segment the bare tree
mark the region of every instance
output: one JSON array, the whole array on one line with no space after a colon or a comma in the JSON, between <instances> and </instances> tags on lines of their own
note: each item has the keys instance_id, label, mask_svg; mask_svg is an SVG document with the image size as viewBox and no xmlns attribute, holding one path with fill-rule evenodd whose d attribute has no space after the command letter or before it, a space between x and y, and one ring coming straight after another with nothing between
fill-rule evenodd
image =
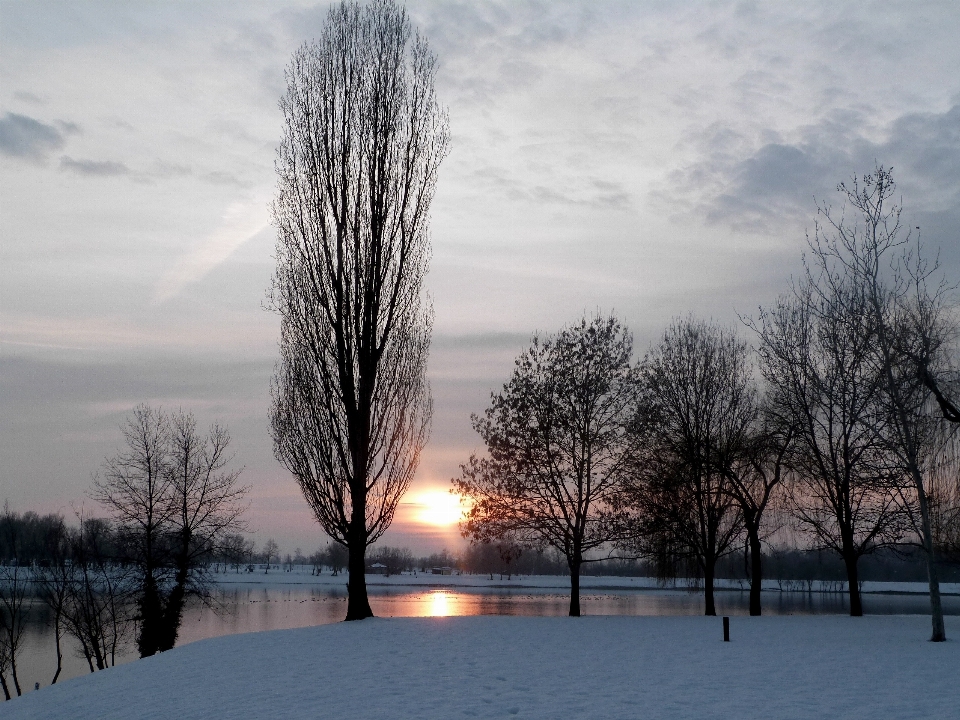
<instances>
[{"instance_id":1,"label":"bare tree","mask_svg":"<svg viewBox=\"0 0 960 720\"><path fill-rule=\"evenodd\" d=\"M759 323L753 325L760 339L761 370L771 390L773 411L783 426L791 428L795 436L787 459L792 471L788 489L795 514L802 528L810 532L820 546L836 551L845 563L852 616L863 613L859 586L858 563L861 557L901 538L902 519L897 506L897 482L884 467L883 452L876 425L883 421L876 403L883 386L870 355L876 339L867 317L867 300L861 289L820 268L808 268L791 295L780 297L773 309L761 310Z\"/></svg>"},{"instance_id":2,"label":"bare tree","mask_svg":"<svg viewBox=\"0 0 960 720\"><path fill-rule=\"evenodd\" d=\"M169 420L162 412L140 404L121 428L126 448L105 462L102 475L95 479L93 497L109 511L116 521L119 535L124 539L132 560L137 563L141 576L138 607L139 627L137 642L141 657L153 655L159 650L162 634L163 610L162 590L168 565L168 533L175 509L171 501L173 478L168 468Z\"/></svg>"},{"instance_id":3,"label":"bare tree","mask_svg":"<svg viewBox=\"0 0 960 720\"><path fill-rule=\"evenodd\" d=\"M172 479L170 498L173 509L170 518L174 579L163 610L163 622L157 650L163 651L173 648L178 636L185 601L189 593L204 599L210 594L202 561L210 558L229 533L244 529L242 516L249 487L237 485L241 469L226 470L232 457L227 454L231 436L224 427L214 423L205 439L198 434L194 417L181 411L171 417L167 467Z\"/></svg>"},{"instance_id":4,"label":"bare tree","mask_svg":"<svg viewBox=\"0 0 960 720\"><path fill-rule=\"evenodd\" d=\"M934 440L931 453L925 460L925 466L928 470L925 479L925 485L928 489L927 493L931 530L937 556L955 562L960 562L960 434L954 429L946 430L942 427Z\"/></svg>"},{"instance_id":5,"label":"bare tree","mask_svg":"<svg viewBox=\"0 0 960 720\"><path fill-rule=\"evenodd\" d=\"M276 458L292 473L325 533L349 550L348 621L371 616L364 574L366 549L390 526L399 500L410 484L428 435L432 406L425 373L433 311L420 294L429 259L428 215L440 162L448 151L448 122L434 95L435 58L423 37L414 33L406 13L391 0L376 0L366 5L346 1L332 7L319 39L298 49L286 71L287 91L279 103L284 116L284 132L277 155L278 188L272 211L277 233L277 266L268 305L281 315L280 357L273 383L272 428Z\"/></svg>"},{"instance_id":6,"label":"bare tree","mask_svg":"<svg viewBox=\"0 0 960 720\"><path fill-rule=\"evenodd\" d=\"M235 532L225 534L220 546L220 552L227 564L235 569L235 572L239 574L241 565L249 561L253 554L254 550L254 542L245 538L241 533Z\"/></svg>"},{"instance_id":7,"label":"bare tree","mask_svg":"<svg viewBox=\"0 0 960 720\"><path fill-rule=\"evenodd\" d=\"M750 561L750 587L749 610L751 616L762 615L761 598L763 576L762 543L765 533L764 519L774 497L774 493L781 484L786 470L785 458L793 436L792 429L777 426L776 421L767 421L750 430L742 447L733 449L733 457L722 460L717 469L727 474L729 482L728 491L739 506L747 539Z\"/></svg>"},{"instance_id":8,"label":"bare tree","mask_svg":"<svg viewBox=\"0 0 960 720\"><path fill-rule=\"evenodd\" d=\"M269 538L264 545L263 554L265 562L265 573L267 575L272 561L275 558L279 560L279 546L273 538Z\"/></svg>"},{"instance_id":9,"label":"bare tree","mask_svg":"<svg viewBox=\"0 0 960 720\"><path fill-rule=\"evenodd\" d=\"M61 674L63 657L62 642L66 629L65 624L65 616L67 612L73 578L72 565L70 558L70 536L62 517L49 534L47 547L48 563L42 565L36 569L36 581L39 598L51 610L57 660L57 666L50 684L55 684Z\"/></svg>"},{"instance_id":10,"label":"bare tree","mask_svg":"<svg viewBox=\"0 0 960 720\"><path fill-rule=\"evenodd\" d=\"M637 375L631 364L632 338L615 318L594 318L545 338L534 337L530 348L517 358L513 376L500 393L492 395L492 402L483 417L473 416L473 425L486 444L488 457L473 456L462 467L462 477L453 481L455 492L472 504L461 527L464 535L478 542L498 541L505 549L515 544L556 547L565 556L571 577L570 616L580 616L579 580L582 563L596 560L588 554L619 538L614 521L616 499L632 469L636 445L633 426L638 394Z\"/></svg>"},{"instance_id":11,"label":"bare tree","mask_svg":"<svg viewBox=\"0 0 960 720\"><path fill-rule=\"evenodd\" d=\"M227 533L242 527L243 500L248 488L236 484L240 470L227 471L229 435L225 429L215 424L206 438L199 436L193 416L180 412L172 417L142 404L136 408L122 429L126 447L105 463L102 475L95 480L93 496L108 509L116 523L117 536L126 557L138 569L138 648L142 658L173 647L177 637L186 596L206 597L203 562Z\"/></svg>"},{"instance_id":12,"label":"bare tree","mask_svg":"<svg viewBox=\"0 0 960 720\"><path fill-rule=\"evenodd\" d=\"M28 582L28 572L17 564L0 566L0 680L6 699L10 700L11 695L6 675L9 671L17 696L22 695L18 676L17 661L23 643L23 636L26 625L26 608L24 604Z\"/></svg>"},{"instance_id":13,"label":"bare tree","mask_svg":"<svg viewBox=\"0 0 960 720\"><path fill-rule=\"evenodd\" d=\"M7 674L9 673L11 664L11 651L5 638L0 637L0 686L4 692L5 700L11 700L10 688L7 679Z\"/></svg>"},{"instance_id":14,"label":"bare tree","mask_svg":"<svg viewBox=\"0 0 960 720\"><path fill-rule=\"evenodd\" d=\"M415 561L412 552L406 548L401 548L386 546L376 548L370 555L369 558L372 562L379 563L385 566L385 573L387 576L400 574L404 571L412 569Z\"/></svg>"},{"instance_id":15,"label":"bare tree","mask_svg":"<svg viewBox=\"0 0 960 720\"><path fill-rule=\"evenodd\" d=\"M932 394L944 419L960 422L956 409L943 393L938 379L946 363L947 341L951 331L946 310L947 288L944 282L931 289L928 283L937 268L925 263L919 245L913 251L901 225L902 208L894 198L896 189L891 170L878 165L874 172L838 185L847 206L854 211L852 220L842 213L838 216L826 204L818 208L821 219L810 247L822 277L838 284L842 282L855 287L864 299L861 310L865 312L874 342L867 357L875 362L884 422L876 423L894 465L893 472L901 473L908 479L909 491L903 507L926 555L932 618L932 641L944 641L945 635L934 542L924 478L925 447L931 444L936 425L929 408Z\"/></svg>"},{"instance_id":16,"label":"bare tree","mask_svg":"<svg viewBox=\"0 0 960 720\"><path fill-rule=\"evenodd\" d=\"M647 423L651 442L633 492L640 514L641 549L653 555L693 556L704 578L705 615L715 615L714 583L717 561L733 549L733 543L742 530L742 515L731 491L733 465L747 443L756 415L755 390L749 378L746 345L731 332L714 324L691 318L674 322L642 364L646 396L652 411Z\"/></svg>"},{"instance_id":17,"label":"bare tree","mask_svg":"<svg viewBox=\"0 0 960 720\"><path fill-rule=\"evenodd\" d=\"M80 517L80 526L71 543L67 601L64 608L63 619L65 632L76 639L92 673L115 665L117 653L125 646L134 623L136 610L141 606L137 597L141 581L128 565L115 562L118 554L117 537L107 520Z\"/></svg>"},{"instance_id":18,"label":"bare tree","mask_svg":"<svg viewBox=\"0 0 960 720\"><path fill-rule=\"evenodd\" d=\"M26 608L24 604L30 572L23 567L23 558L21 554L22 540L20 536L21 527L17 516L5 501L0 520L0 531L3 535L3 544L12 556L0 558L0 684L7 700L12 699L7 677L9 671L17 697L22 694L19 682L17 664L18 656L22 648L23 636L26 626Z\"/></svg>"},{"instance_id":19,"label":"bare tree","mask_svg":"<svg viewBox=\"0 0 960 720\"><path fill-rule=\"evenodd\" d=\"M328 543L323 552L322 561L331 568L331 574L336 576L347 566L349 559L348 551L340 543Z\"/></svg>"}]
</instances>

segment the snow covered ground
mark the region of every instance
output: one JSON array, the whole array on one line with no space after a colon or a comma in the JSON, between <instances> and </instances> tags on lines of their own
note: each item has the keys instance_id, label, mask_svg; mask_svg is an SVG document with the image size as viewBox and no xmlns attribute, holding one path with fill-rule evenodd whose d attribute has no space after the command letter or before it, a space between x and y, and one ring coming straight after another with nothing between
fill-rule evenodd
<instances>
[{"instance_id":1,"label":"snow covered ground","mask_svg":"<svg viewBox=\"0 0 960 720\"><path fill-rule=\"evenodd\" d=\"M929 643L930 619L922 616L843 617L815 616L731 618L731 643L723 643L720 617L611 617L558 618L481 616L477 617L376 619L299 629L228 636L193 643L157 656L51 686L0 706L3 718L178 718L492 718L838 718L857 719L957 718L960 705L960 617L947 617L948 643Z\"/></svg>"}]
</instances>

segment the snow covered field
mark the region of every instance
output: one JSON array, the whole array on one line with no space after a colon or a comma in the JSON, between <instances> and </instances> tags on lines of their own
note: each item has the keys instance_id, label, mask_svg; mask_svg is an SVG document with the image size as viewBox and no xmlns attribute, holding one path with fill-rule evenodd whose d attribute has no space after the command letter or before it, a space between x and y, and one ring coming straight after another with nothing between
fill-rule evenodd
<instances>
[{"instance_id":1,"label":"snow covered field","mask_svg":"<svg viewBox=\"0 0 960 720\"><path fill-rule=\"evenodd\" d=\"M360 622L222 637L193 643L158 656L50 686L0 706L0 716L13 719L30 718L398 718L805 718L957 718L960 703L960 617L947 617L948 643L929 644L929 618L921 616L846 617L826 616L731 618L731 643L723 643L720 617L609 617L559 618L484 617L372 619Z\"/></svg>"}]
</instances>

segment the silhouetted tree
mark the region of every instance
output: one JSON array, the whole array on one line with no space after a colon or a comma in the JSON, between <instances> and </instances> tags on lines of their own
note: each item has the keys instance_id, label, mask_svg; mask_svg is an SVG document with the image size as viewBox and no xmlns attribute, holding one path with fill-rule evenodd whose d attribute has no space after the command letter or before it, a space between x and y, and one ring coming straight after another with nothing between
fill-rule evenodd
<instances>
[{"instance_id":1,"label":"silhouetted tree","mask_svg":"<svg viewBox=\"0 0 960 720\"><path fill-rule=\"evenodd\" d=\"M733 542L741 532L743 516L733 493L734 468L750 440L750 430L756 419L755 389L750 379L746 345L732 333L711 323L692 319L675 321L643 362L645 397L650 408L646 420L647 449L632 492L639 515L640 548L663 561L691 556L704 576L705 615L715 615L714 584L717 560L733 549Z\"/></svg>"},{"instance_id":2,"label":"silhouetted tree","mask_svg":"<svg viewBox=\"0 0 960 720\"><path fill-rule=\"evenodd\" d=\"M235 569L236 573L239 573L241 565L250 561L254 551L254 542L246 538L240 533L235 532L233 533L227 533L220 544L220 553L228 564Z\"/></svg>"},{"instance_id":3,"label":"silhouetted tree","mask_svg":"<svg viewBox=\"0 0 960 720\"><path fill-rule=\"evenodd\" d=\"M931 289L929 282L937 267L926 264L920 246L911 249L909 233L905 237L901 225L902 208L894 198L896 189L891 170L878 165L874 172L838 185L849 213L835 214L827 204L818 208L821 219L811 244L811 257L818 270L818 286L849 286L864 299L849 311L864 312L872 343L868 355L879 377L880 416L873 426L882 437L893 472L905 476L908 486L903 507L927 557L929 591L932 616L932 641L944 641L945 635L934 542L924 477L924 457L936 431L934 415L930 410L931 394L943 418L960 423L957 409L941 391L941 380L947 364L948 341L955 331L949 318L945 282Z\"/></svg>"},{"instance_id":4,"label":"silhouetted tree","mask_svg":"<svg viewBox=\"0 0 960 720\"><path fill-rule=\"evenodd\" d=\"M14 553L11 564L0 564L0 682L7 701L12 697L7 679L8 671L17 695L21 696L17 665L18 656L22 648L23 636L26 626L26 608L24 604L29 577L29 567L23 567L17 554L20 544L18 519L5 501L3 511L0 515L0 532L3 536L5 545Z\"/></svg>"},{"instance_id":5,"label":"silhouetted tree","mask_svg":"<svg viewBox=\"0 0 960 720\"><path fill-rule=\"evenodd\" d=\"M119 554L117 536L107 520L81 517L79 530L71 537L68 595L63 614L64 631L77 640L91 672L115 665L117 654L125 644L136 619L136 612L141 606L138 592L142 587L142 579L132 566L115 562Z\"/></svg>"},{"instance_id":6,"label":"silhouetted tree","mask_svg":"<svg viewBox=\"0 0 960 720\"><path fill-rule=\"evenodd\" d=\"M503 574L507 574L509 580L512 578L511 565L514 561L519 559L523 553L523 548L520 544L513 542L511 537L503 537L501 541L495 544L495 548L501 564L501 579Z\"/></svg>"},{"instance_id":7,"label":"silhouetted tree","mask_svg":"<svg viewBox=\"0 0 960 720\"><path fill-rule=\"evenodd\" d=\"M0 564L11 564L14 559L21 565L29 566L47 560L55 555L55 549L50 547L51 538L55 537L64 520L59 515L51 514L42 516L32 511L21 513L10 511L2 515L0 535ZM11 543L11 539L15 539L15 548Z\"/></svg>"},{"instance_id":8,"label":"silhouetted tree","mask_svg":"<svg viewBox=\"0 0 960 720\"><path fill-rule=\"evenodd\" d=\"M858 572L859 558L899 539L903 529L902 516L897 507L898 479L884 469L884 447L877 425L885 421L876 401L884 387L872 354L877 340L863 288L827 272L825 267L806 265L805 273L791 294L780 297L772 309L762 309L756 328L759 338L760 368L771 390L771 405L780 425L791 429L795 437L786 458L792 470L789 497L800 526L812 534L820 546L837 552L846 567L851 616L863 615Z\"/></svg>"},{"instance_id":9,"label":"silhouetted tree","mask_svg":"<svg viewBox=\"0 0 960 720\"><path fill-rule=\"evenodd\" d=\"M173 648L178 636L185 601L189 593L204 599L208 594L204 561L209 560L228 534L243 529L242 514L245 508L244 499L250 488L237 483L241 470L226 470L231 458L228 454L230 439L228 431L218 424L212 425L205 439L197 432L195 418L181 411L171 416L167 468L171 476L170 501L173 507L169 529L174 580L163 608L162 625L157 649L163 651Z\"/></svg>"},{"instance_id":10,"label":"silhouetted tree","mask_svg":"<svg viewBox=\"0 0 960 720\"><path fill-rule=\"evenodd\" d=\"M425 373L433 311L420 295L429 260L428 215L440 163L448 149L447 118L434 97L435 58L423 37L413 32L405 11L390 0L376 0L366 5L346 1L332 7L318 41L300 47L286 71L287 90L280 102L285 124L276 163L279 180L272 213L277 231L277 264L269 304L281 317L280 357L273 383L271 418L275 455L294 476L325 533L349 550L348 621L371 616L364 575L366 549L387 529L416 469L428 433L432 407Z\"/></svg>"},{"instance_id":11,"label":"silhouetted tree","mask_svg":"<svg viewBox=\"0 0 960 720\"><path fill-rule=\"evenodd\" d=\"M544 338L535 336L530 347L517 358L512 378L492 400L483 417L473 415L473 426L486 443L487 457L472 456L461 468L462 477L453 481L455 491L471 505L461 526L464 535L478 542L553 546L565 555L571 578L570 616L580 616L579 580L582 563L594 560L587 554L617 539L614 506L632 466L636 445L632 430L638 395L637 375L631 363L632 338L616 319L598 317Z\"/></svg>"},{"instance_id":12,"label":"silhouetted tree","mask_svg":"<svg viewBox=\"0 0 960 720\"><path fill-rule=\"evenodd\" d=\"M67 612L73 579L72 562L70 558L70 534L61 517L59 523L51 529L48 539L46 556L37 568L35 577L38 596L51 611L57 659L57 665L51 684L56 683L62 671L62 640L65 632L64 617Z\"/></svg>"},{"instance_id":13,"label":"silhouetted tree","mask_svg":"<svg viewBox=\"0 0 960 720\"><path fill-rule=\"evenodd\" d=\"M929 487L927 494L931 529L937 556L956 563L960 563L960 433L940 430L933 444L933 452L924 460L927 471L925 479L925 487Z\"/></svg>"},{"instance_id":14,"label":"silhouetted tree","mask_svg":"<svg viewBox=\"0 0 960 720\"><path fill-rule=\"evenodd\" d=\"M264 545L263 554L265 565L265 574L268 573L271 563L275 558L279 561L279 546L273 538L269 538Z\"/></svg>"},{"instance_id":15,"label":"silhouetted tree","mask_svg":"<svg viewBox=\"0 0 960 720\"><path fill-rule=\"evenodd\" d=\"M337 575L347 566L349 559L349 555L347 549L342 545L336 542L327 544L323 556L323 562L331 568L332 575Z\"/></svg>"},{"instance_id":16,"label":"silhouetted tree","mask_svg":"<svg viewBox=\"0 0 960 720\"><path fill-rule=\"evenodd\" d=\"M126 447L104 464L103 475L95 479L94 498L107 508L117 523L117 529L133 561L137 563L140 574L138 605L139 628L137 642L141 657L153 655L159 650L162 635L163 611L162 586L165 582L169 558L168 532L176 509L172 504L173 477L168 468L169 421L161 411L139 404L121 428Z\"/></svg>"},{"instance_id":17,"label":"silhouetted tree","mask_svg":"<svg viewBox=\"0 0 960 720\"><path fill-rule=\"evenodd\" d=\"M407 548L400 548L385 546L376 548L370 553L369 560L373 563L380 563L385 566L387 575L394 575L413 568L414 564L414 558L411 551Z\"/></svg>"},{"instance_id":18,"label":"silhouetted tree","mask_svg":"<svg viewBox=\"0 0 960 720\"><path fill-rule=\"evenodd\" d=\"M764 519L777 487L781 484L786 470L785 459L792 437L792 431L788 428L778 428L774 423L761 421L745 436L743 446L734 449L734 456L720 464L719 469L726 473L729 481L728 490L739 506L749 550L750 562L750 587L749 610L751 616L761 616L761 596L763 576L762 541L764 534Z\"/></svg>"},{"instance_id":19,"label":"silhouetted tree","mask_svg":"<svg viewBox=\"0 0 960 720\"><path fill-rule=\"evenodd\" d=\"M5 700L11 700L11 696L10 689L7 680L7 674L9 673L11 664L11 652L6 640L0 637L0 686L4 692Z\"/></svg>"},{"instance_id":20,"label":"silhouetted tree","mask_svg":"<svg viewBox=\"0 0 960 720\"><path fill-rule=\"evenodd\" d=\"M137 643L141 658L173 647L176 641L186 595L206 596L203 561L208 558L226 534L241 527L240 517L247 488L236 485L239 472L226 470L229 433L215 424L205 439L197 433L193 416L180 412L171 417L145 405L137 406L122 429L126 447L105 462L102 473L95 481L93 496L109 511L115 521L117 538L127 559L138 569L137 616L139 625Z\"/></svg>"}]
</instances>

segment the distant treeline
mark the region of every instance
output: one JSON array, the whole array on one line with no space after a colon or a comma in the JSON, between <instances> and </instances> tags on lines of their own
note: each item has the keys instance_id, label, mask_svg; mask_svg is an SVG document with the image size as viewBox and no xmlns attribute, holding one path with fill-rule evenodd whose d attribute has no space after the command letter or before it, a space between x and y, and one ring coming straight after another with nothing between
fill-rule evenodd
<instances>
[{"instance_id":1,"label":"distant treeline","mask_svg":"<svg viewBox=\"0 0 960 720\"><path fill-rule=\"evenodd\" d=\"M387 546L373 547L367 557L367 570L389 575L417 572L430 573L434 571L510 577L517 575L569 575L563 554L553 549L504 553L494 543L470 545L457 555L446 551L417 557L410 549ZM764 552L764 564L767 569L766 577L781 584L784 590L801 588L810 583L842 583L846 581L846 572L842 562L836 555L827 551L774 546ZM926 568L921 551L917 547L905 546L882 549L863 559L861 580L876 582L926 582ZM696 582L701 578L696 563L678 564L675 578L663 577L653 559L611 558L585 564L584 576L659 577L667 584L675 580ZM332 543L308 557L299 552L285 555L282 566L285 571L291 571L297 566L313 566L314 573L330 572L338 575L346 566L347 554L341 546ZM723 557L718 565L718 578L748 582L750 578L747 558L742 552ZM960 562L955 558L942 560L942 575L945 582L960 582ZM255 553L253 562L262 567L264 560L262 554Z\"/></svg>"},{"instance_id":2,"label":"distant treeline","mask_svg":"<svg viewBox=\"0 0 960 720\"><path fill-rule=\"evenodd\" d=\"M453 572L504 576L523 575L568 575L569 571L561 553L548 547L546 551L506 549L493 543L470 545L457 554L446 551L418 557L408 548L373 545L367 556L368 571L379 564L378 571L391 575L415 571L426 573L445 568ZM346 549L334 542L306 556L299 547L292 553L281 554L271 539L260 548L249 538L237 532L219 547L211 549L206 560L213 570L241 572L277 566L290 571L295 566L312 566L317 575L324 571L339 574L345 570L347 559ZM63 545L64 518L56 514L40 515L32 511L21 513L8 511L0 516L0 564L45 567L59 561L65 548L69 553L70 544ZM763 553L766 576L775 581L843 581L846 576L842 561L833 553L774 545ZM862 559L861 579L868 581L922 582L926 580L924 560L919 550L911 545L883 550ZM614 558L585 564L583 575L594 576L655 577L659 574L654 560ZM108 520L97 518L84 521L98 526L104 553L120 565L125 561L122 543L115 537ZM718 578L748 580L750 572L743 553L723 557L718 566ZM960 558L945 558L942 564L943 580L949 582L960 582ZM677 577L696 579L698 574L696 563L677 567ZM67 532L79 533L79 528L65 527ZM17 538L16 552L10 538Z\"/></svg>"}]
</instances>

